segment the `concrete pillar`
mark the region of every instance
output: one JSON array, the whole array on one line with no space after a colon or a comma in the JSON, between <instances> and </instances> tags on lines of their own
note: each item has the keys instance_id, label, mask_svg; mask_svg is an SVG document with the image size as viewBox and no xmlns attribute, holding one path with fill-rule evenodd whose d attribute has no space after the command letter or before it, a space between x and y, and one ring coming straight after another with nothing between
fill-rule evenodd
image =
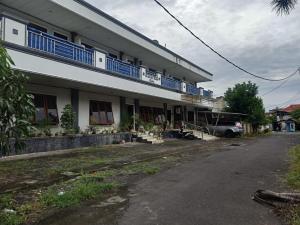
<instances>
[{"instance_id":1,"label":"concrete pillar","mask_svg":"<svg viewBox=\"0 0 300 225\"><path fill-rule=\"evenodd\" d=\"M79 90L77 89L71 89L71 103L73 111L76 115L75 120L74 128L78 128L79 126Z\"/></svg>"},{"instance_id":2,"label":"concrete pillar","mask_svg":"<svg viewBox=\"0 0 300 225\"><path fill-rule=\"evenodd\" d=\"M139 99L134 99L134 113L133 117L134 115L133 122L133 128L135 131L139 128L137 127L138 125L136 120L139 119L140 115L140 104Z\"/></svg>"},{"instance_id":3,"label":"concrete pillar","mask_svg":"<svg viewBox=\"0 0 300 225\"><path fill-rule=\"evenodd\" d=\"M194 109L194 125L197 125L198 117L198 116L197 113L198 115L197 111L198 111L196 107Z\"/></svg>"},{"instance_id":4,"label":"concrete pillar","mask_svg":"<svg viewBox=\"0 0 300 225\"><path fill-rule=\"evenodd\" d=\"M127 114L126 103L126 98L124 97L120 97L120 121L121 123L125 120L127 115L125 114Z\"/></svg>"},{"instance_id":5,"label":"concrete pillar","mask_svg":"<svg viewBox=\"0 0 300 225\"><path fill-rule=\"evenodd\" d=\"M183 106L183 110L182 111L183 115L182 116L182 120L185 122L187 122L187 107L185 106Z\"/></svg>"},{"instance_id":6,"label":"concrete pillar","mask_svg":"<svg viewBox=\"0 0 300 225\"><path fill-rule=\"evenodd\" d=\"M168 108L167 103L164 103L163 105L164 115L167 121L168 113Z\"/></svg>"},{"instance_id":7,"label":"concrete pillar","mask_svg":"<svg viewBox=\"0 0 300 225\"><path fill-rule=\"evenodd\" d=\"M136 116L139 117L140 115L140 103L139 99L134 99L134 111Z\"/></svg>"}]
</instances>

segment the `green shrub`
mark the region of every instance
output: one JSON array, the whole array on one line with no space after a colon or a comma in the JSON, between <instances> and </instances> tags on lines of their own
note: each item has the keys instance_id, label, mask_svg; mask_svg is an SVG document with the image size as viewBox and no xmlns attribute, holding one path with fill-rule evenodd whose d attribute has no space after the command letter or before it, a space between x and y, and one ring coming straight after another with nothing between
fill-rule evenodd
<instances>
[{"instance_id":1,"label":"green shrub","mask_svg":"<svg viewBox=\"0 0 300 225\"><path fill-rule=\"evenodd\" d=\"M73 109L71 105L69 104L67 104L64 108L62 113L61 120L61 127L64 128L67 133L73 133L75 130L75 123L76 115L74 111L73 113Z\"/></svg>"}]
</instances>

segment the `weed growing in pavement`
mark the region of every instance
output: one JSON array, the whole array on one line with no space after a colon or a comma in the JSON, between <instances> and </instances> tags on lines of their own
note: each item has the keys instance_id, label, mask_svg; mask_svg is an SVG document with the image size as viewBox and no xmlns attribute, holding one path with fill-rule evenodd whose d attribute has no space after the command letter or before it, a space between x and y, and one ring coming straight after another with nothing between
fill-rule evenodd
<instances>
[{"instance_id":1,"label":"weed growing in pavement","mask_svg":"<svg viewBox=\"0 0 300 225\"><path fill-rule=\"evenodd\" d=\"M103 179L103 177L100 178L96 176L84 176L70 184L63 187L59 186L53 186L49 188L46 192L41 195L41 201L44 206L50 206L54 207L63 208L75 205L77 205L82 201L94 198L101 194L101 193L106 192L111 190L117 186L115 183L100 183Z\"/></svg>"}]
</instances>

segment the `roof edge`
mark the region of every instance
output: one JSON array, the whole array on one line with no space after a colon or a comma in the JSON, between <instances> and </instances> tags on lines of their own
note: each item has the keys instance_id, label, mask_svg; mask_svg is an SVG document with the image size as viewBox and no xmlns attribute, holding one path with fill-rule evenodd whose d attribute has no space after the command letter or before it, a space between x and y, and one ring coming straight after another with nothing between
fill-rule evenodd
<instances>
[{"instance_id":1,"label":"roof edge","mask_svg":"<svg viewBox=\"0 0 300 225\"><path fill-rule=\"evenodd\" d=\"M211 76L213 76L213 74L204 69L192 62L184 58L176 53L165 47L161 45L156 43L152 40L146 36L132 28L113 17L111 16L89 3L84 0L72 0L74 1L89 9L111 21L119 25L125 29L135 34L154 45L155 46L160 48L165 51L166 51L171 54L182 60L186 61L186 62L200 70L201 70Z\"/></svg>"}]
</instances>

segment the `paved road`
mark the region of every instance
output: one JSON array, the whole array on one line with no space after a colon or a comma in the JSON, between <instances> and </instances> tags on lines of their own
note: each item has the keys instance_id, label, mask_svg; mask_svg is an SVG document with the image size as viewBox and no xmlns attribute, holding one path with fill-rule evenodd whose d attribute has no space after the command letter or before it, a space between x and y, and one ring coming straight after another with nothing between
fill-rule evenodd
<instances>
[{"instance_id":1,"label":"paved road","mask_svg":"<svg viewBox=\"0 0 300 225\"><path fill-rule=\"evenodd\" d=\"M300 142L300 135L288 135L275 135L268 137L260 138L243 146L236 147L232 150L213 154L207 158L197 157L192 161L179 166L156 175L139 181L135 187L130 191L133 196L130 200L129 206L123 217L120 218L119 225L275 225L280 224L279 219L267 208L258 204L251 200L252 193L258 189L282 190L280 176L286 172L288 161L287 151L290 147Z\"/></svg>"}]
</instances>

